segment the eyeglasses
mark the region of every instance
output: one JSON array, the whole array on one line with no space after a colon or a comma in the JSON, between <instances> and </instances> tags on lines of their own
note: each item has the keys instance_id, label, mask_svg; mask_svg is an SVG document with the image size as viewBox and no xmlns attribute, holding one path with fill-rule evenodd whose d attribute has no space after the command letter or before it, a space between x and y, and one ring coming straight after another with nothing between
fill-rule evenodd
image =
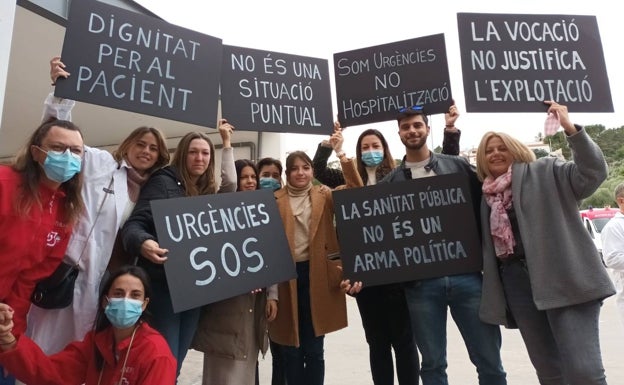
<instances>
[{"instance_id":1,"label":"eyeglasses","mask_svg":"<svg viewBox=\"0 0 624 385\"><path fill-rule=\"evenodd\" d=\"M62 154L68 150L69 150L70 154L76 158L82 159L83 153L84 152L82 147L72 146L68 146L60 144L54 144L46 146L42 145L43 146L35 146L45 152L51 151L58 154Z\"/></svg>"},{"instance_id":2,"label":"eyeglasses","mask_svg":"<svg viewBox=\"0 0 624 385\"><path fill-rule=\"evenodd\" d=\"M421 105L414 105L416 106L406 107L401 108L397 111L400 113L403 113L407 111L414 111L418 112L423 113L424 109L425 108Z\"/></svg>"}]
</instances>

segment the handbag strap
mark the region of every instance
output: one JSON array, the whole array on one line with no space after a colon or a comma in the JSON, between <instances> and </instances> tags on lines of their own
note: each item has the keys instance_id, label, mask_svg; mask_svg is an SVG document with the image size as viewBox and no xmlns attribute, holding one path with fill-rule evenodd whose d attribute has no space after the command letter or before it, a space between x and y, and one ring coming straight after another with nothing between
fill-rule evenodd
<instances>
[{"instance_id":1,"label":"handbag strap","mask_svg":"<svg viewBox=\"0 0 624 385\"><path fill-rule=\"evenodd\" d=\"M114 176L111 177L108 187L104 189L105 194L101 202L92 225L84 243L82 250L78 259L74 264L77 268L79 265L79 263L83 256L88 244L88 241L92 234L95 226L99 217L106 199L111 192L111 188L114 180Z\"/></svg>"}]
</instances>

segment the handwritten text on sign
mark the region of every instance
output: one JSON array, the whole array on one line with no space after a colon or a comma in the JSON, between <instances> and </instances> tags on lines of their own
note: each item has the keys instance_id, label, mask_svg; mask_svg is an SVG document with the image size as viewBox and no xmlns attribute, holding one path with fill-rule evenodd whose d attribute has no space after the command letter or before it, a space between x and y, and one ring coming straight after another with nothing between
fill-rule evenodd
<instances>
[{"instance_id":1,"label":"handwritten text on sign","mask_svg":"<svg viewBox=\"0 0 624 385\"><path fill-rule=\"evenodd\" d=\"M391 120L395 118L399 109L416 105L425 105L429 114L442 113L447 111L452 99L444 36L440 34L334 54L334 70L339 113L339 120L343 126L356 125Z\"/></svg>"},{"instance_id":2,"label":"handwritten text on sign","mask_svg":"<svg viewBox=\"0 0 624 385\"><path fill-rule=\"evenodd\" d=\"M174 308L177 312L245 293L296 277L294 266L273 193L267 190L250 191L194 197L158 200L151 202L160 247L169 249L169 260L164 264Z\"/></svg>"},{"instance_id":3,"label":"handwritten text on sign","mask_svg":"<svg viewBox=\"0 0 624 385\"><path fill-rule=\"evenodd\" d=\"M247 130L321 134L330 134L333 127L329 73L327 60L240 47L224 46L224 52L221 83L222 114L239 129Z\"/></svg>"},{"instance_id":4,"label":"handwritten text on sign","mask_svg":"<svg viewBox=\"0 0 624 385\"><path fill-rule=\"evenodd\" d=\"M344 275L349 279L362 281L368 286L477 271L481 269L482 260L479 240L470 193L466 177L458 174L451 174L396 183L386 183L368 187L333 192Z\"/></svg>"},{"instance_id":5,"label":"handwritten text on sign","mask_svg":"<svg viewBox=\"0 0 624 385\"><path fill-rule=\"evenodd\" d=\"M94 1L74 1L71 6L66 34L63 46L62 58L72 76L67 79L59 79L55 91L55 95L119 109L132 111L207 126L213 125L216 119L222 46L220 39L175 26L161 20Z\"/></svg>"},{"instance_id":6,"label":"handwritten text on sign","mask_svg":"<svg viewBox=\"0 0 624 385\"><path fill-rule=\"evenodd\" d=\"M596 18L592 16L564 15L515 15L458 13L458 20L462 65L467 111L482 112L543 112L546 108L541 102L545 100L553 100L566 105L573 111L584 112L613 112L613 107Z\"/></svg>"}]
</instances>

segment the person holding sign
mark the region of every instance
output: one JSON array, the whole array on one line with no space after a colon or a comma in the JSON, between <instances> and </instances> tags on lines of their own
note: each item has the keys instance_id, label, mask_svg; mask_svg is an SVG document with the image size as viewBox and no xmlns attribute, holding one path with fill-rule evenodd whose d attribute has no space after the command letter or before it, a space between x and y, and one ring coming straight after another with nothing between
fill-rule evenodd
<instances>
[{"instance_id":1,"label":"person holding sign","mask_svg":"<svg viewBox=\"0 0 624 385\"><path fill-rule=\"evenodd\" d=\"M391 154L385 138L377 129L365 129L358 138L356 146L356 155L355 159L357 170L365 185L373 185L380 180L396 167L395 161ZM339 121L334 123L334 131L329 140L323 140L318 146L313 159L314 175L319 182L333 188L343 185L347 183L341 169L337 169L328 167L328 160L333 150L341 162L346 154L343 150L342 145L344 141ZM453 103L446 115L442 154L459 155L461 131L455 127L455 122L458 117L457 108Z\"/></svg>"},{"instance_id":2,"label":"person holding sign","mask_svg":"<svg viewBox=\"0 0 624 385\"><path fill-rule=\"evenodd\" d=\"M499 327L480 321L478 311L481 300L482 272L476 272L412 281L405 284L404 289L412 326L422 358L420 374L423 385L448 384L446 352L446 327L447 313L449 309L454 320L463 338L471 360L477 369L480 385L506 385L506 374L503 368L500 355L501 335ZM427 140L430 130L423 106L413 106L400 109L397 118L400 138L406 149L406 154L400 166L382 179L379 183L399 182L418 178L457 173L464 175L467 179L475 211L478 219L477 207L481 197L481 186L474 168L463 157L432 153L427 146Z\"/></svg>"},{"instance_id":3,"label":"person holding sign","mask_svg":"<svg viewBox=\"0 0 624 385\"><path fill-rule=\"evenodd\" d=\"M411 329L408 310L402 284L388 284L363 288L356 298L369 349L370 364L373 381L376 385L394 384L394 374L392 350L394 350L396 361L396 373L399 384L418 384L419 372L419 359L415 339ZM328 155L319 147L315 156L315 174L320 181L333 183L342 182L348 187L371 186L391 172L396 166L385 137L376 129L367 129L361 133L356 144L356 160L357 168L351 159L347 158L342 148L344 141L340 125L337 121L329 141L341 163L342 171L326 167ZM452 105L445 115L445 137L442 151L456 156L459 152L459 140L461 132L454 126L459 115L456 105Z\"/></svg>"},{"instance_id":4,"label":"person holding sign","mask_svg":"<svg viewBox=\"0 0 624 385\"><path fill-rule=\"evenodd\" d=\"M151 297L150 289L147 275L143 269L135 266L125 266L114 273L104 285L100 296L96 319L93 330L89 332L83 340L72 342L59 353L48 356L29 338L13 330L14 322L14 310L9 306L0 302L0 363L14 373L18 379L29 384L78 385L130 384L135 385L174 384L176 363L163 337L143 320L145 309Z\"/></svg>"},{"instance_id":5,"label":"person holding sign","mask_svg":"<svg viewBox=\"0 0 624 385\"><path fill-rule=\"evenodd\" d=\"M155 297L150 303L148 310L153 314L155 328L163 334L178 364L177 373L179 374L182 363L190 346L197 327L201 308L195 308L175 314L163 265L167 262L168 250L160 247L158 243L150 201L160 199L166 199L217 193L217 187L215 181L215 148L208 136L198 132L191 132L182 137L172 159L172 164L157 171L152 175L142 189L136 206L122 229L122 241L127 252L131 255L139 256L138 265L146 269L152 281ZM218 128L223 142L222 157L221 192L233 192L236 187L236 175L231 144L231 135L234 128L224 119L220 119Z\"/></svg>"},{"instance_id":6,"label":"person holding sign","mask_svg":"<svg viewBox=\"0 0 624 385\"><path fill-rule=\"evenodd\" d=\"M202 385L254 385L256 377L256 367L259 352L266 353L268 346L267 322L273 321L277 313L277 285L272 285L267 292L260 290L238 296L204 306L192 346L194 349L204 352L204 359L202 379ZM235 166L238 178L237 191L252 191L258 189L258 174L254 163L246 159L235 160Z\"/></svg>"},{"instance_id":7,"label":"person holding sign","mask_svg":"<svg viewBox=\"0 0 624 385\"><path fill-rule=\"evenodd\" d=\"M26 328L27 313L31 305L30 298L37 282L51 275L63 260L72 230L84 209L84 202L80 192L83 183L81 169L84 147L83 138L79 128L69 121L56 120L43 123L32 133L29 140L18 153L13 164L0 166L0 251L0 301L13 309L12 319L16 333L23 333ZM0 384L14 384L13 376L7 376L0 363Z\"/></svg>"},{"instance_id":8,"label":"person holding sign","mask_svg":"<svg viewBox=\"0 0 624 385\"><path fill-rule=\"evenodd\" d=\"M296 264L298 278L279 284L278 288L280 303L280 308L276 318L268 327L271 339L282 346L282 357L284 361L286 380L287 384L301 384L320 385L324 383L324 335L347 326L345 292L356 293L361 289L361 283L357 282L352 285L349 280L342 280L342 269L338 254L338 244L333 220L334 214L332 197L329 189L312 185L313 173L311 159L302 151L294 151L289 154L286 160L286 186L275 192L277 203L284 225L293 258Z\"/></svg>"},{"instance_id":9,"label":"person holding sign","mask_svg":"<svg viewBox=\"0 0 624 385\"><path fill-rule=\"evenodd\" d=\"M96 313L99 294L99 287L111 258L111 253L120 257L123 253L120 242L116 242L117 234L125 219L130 213L138 197L140 189L152 172L166 165L170 160L163 134L156 128L143 126L132 131L121 143L113 153L85 145L82 166L84 182L82 189L86 210L81 216L72 233L66 254L71 261L80 265L80 272L76 279L73 302L70 306L60 309L44 309L37 306L32 306L28 315L28 326L27 335L39 345L46 354L57 353L72 341L83 339L87 332L91 330ZM51 94L45 99L44 120L51 117L71 120L71 111L75 104L73 100L57 98ZM70 76L59 57L54 57L50 62L50 74L53 84L60 77Z\"/></svg>"},{"instance_id":10,"label":"person holding sign","mask_svg":"<svg viewBox=\"0 0 624 385\"><path fill-rule=\"evenodd\" d=\"M564 130L575 161L567 162L549 156L536 160L533 151L504 132L487 132L477 148L477 173L483 184L483 197L481 208L484 266L483 292L480 315L485 322L519 328L540 384L565 384L574 385L607 384L599 344L599 317L602 300L614 294L615 290L597 251L579 217L577 202L592 195L606 178L608 171L603 154L584 129L570 121L566 107L553 101L544 101L548 106L548 113L557 116Z\"/></svg>"}]
</instances>

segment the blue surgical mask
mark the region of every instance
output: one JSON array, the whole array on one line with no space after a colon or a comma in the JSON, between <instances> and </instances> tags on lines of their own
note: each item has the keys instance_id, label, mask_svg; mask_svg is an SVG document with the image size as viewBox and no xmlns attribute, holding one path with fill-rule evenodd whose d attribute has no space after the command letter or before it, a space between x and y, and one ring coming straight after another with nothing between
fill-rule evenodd
<instances>
[{"instance_id":1,"label":"blue surgical mask","mask_svg":"<svg viewBox=\"0 0 624 385\"><path fill-rule=\"evenodd\" d=\"M260 180L260 188L263 189L270 189L274 191L280 189L281 185L279 181L273 178L269 177L261 177Z\"/></svg>"},{"instance_id":2,"label":"blue surgical mask","mask_svg":"<svg viewBox=\"0 0 624 385\"><path fill-rule=\"evenodd\" d=\"M105 315L114 327L121 329L128 328L136 324L143 311L142 307L143 301L127 298L109 298L108 303L105 309Z\"/></svg>"},{"instance_id":3,"label":"blue surgical mask","mask_svg":"<svg viewBox=\"0 0 624 385\"><path fill-rule=\"evenodd\" d=\"M66 151L62 152L50 150L47 151L47 155L43 165L43 168L46 175L50 180L60 183L64 183L81 171L81 158L75 154L71 153L68 148Z\"/></svg>"},{"instance_id":4,"label":"blue surgical mask","mask_svg":"<svg viewBox=\"0 0 624 385\"><path fill-rule=\"evenodd\" d=\"M361 156L362 158L362 162L367 166L372 167L377 166L382 162L384 155L383 151L379 151L373 150L372 151L368 151L362 152Z\"/></svg>"}]
</instances>

